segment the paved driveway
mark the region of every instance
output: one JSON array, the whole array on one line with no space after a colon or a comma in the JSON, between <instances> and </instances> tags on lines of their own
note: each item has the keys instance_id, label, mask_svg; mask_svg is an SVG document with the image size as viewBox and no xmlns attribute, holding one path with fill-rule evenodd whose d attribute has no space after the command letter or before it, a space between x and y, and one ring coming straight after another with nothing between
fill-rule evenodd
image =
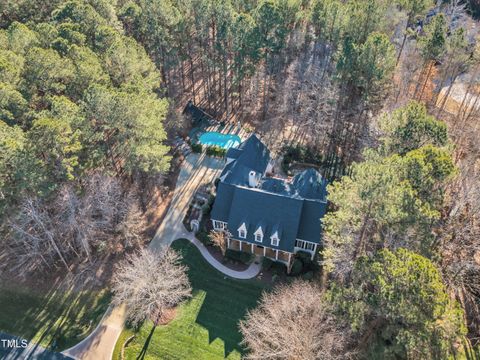
<instances>
[{"instance_id":1,"label":"paved driveway","mask_svg":"<svg viewBox=\"0 0 480 360\"><path fill-rule=\"evenodd\" d=\"M181 166L182 166L169 210L157 231L150 245L151 249L158 250L165 245L169 245L175 240L181 237L185 237L187 233L182 221L186 213L191 199L196 190L203 184L213 180L221 171L224 165L223 160L218 159L197 154L190 154Z\"/></svg>"},{"instance_id":2,"label":"paved driveway","mask_svg":"<svg viewBox=\"0 0 480 360\"><path fill-rule=\"evenodd\" d=\"M168 211L165 217L151 242L150 247L155 250L158 250L181 237L187 237L187 232L182 222L187 210L190 201L194 193L198 188L202 184L213 180L216 175L220 173L224 165L223 160L207 157L203 154L190 154L181 165L181 168L172 200ZM112 356L115 344L122 331L126 316L124 307L116 307L110 306L97 328L85 339L75 346L64 351L63 354L82 360L110 360Z\"/></svg>"},{"instance_id":3,"label":"paved driveway","mask_svg":"<svg viewBox=\"0 0 480 360\"><path fill-rule=\"evenodd\" d=\"M2 333L0 333L0 359L5 360L72 360L72 358L59 353L44 349L43 347L18 337ZM21 346L26 343L26 348Z\"/></svg>"}]
</instances>

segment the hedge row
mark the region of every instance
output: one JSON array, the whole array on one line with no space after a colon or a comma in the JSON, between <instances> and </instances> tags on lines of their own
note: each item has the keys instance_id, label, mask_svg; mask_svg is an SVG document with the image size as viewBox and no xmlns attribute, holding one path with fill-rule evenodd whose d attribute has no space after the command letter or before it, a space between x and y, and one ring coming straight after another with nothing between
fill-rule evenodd
<instances>
[{"instance_id":1,"label":"hedge row","mask_svg":"<svg viewBox=\"0 0 480 360\"><path fill-rule=\"evenodd\" d=\"M226 153L226 149L222 148L218 146L208 146L206 150L206 154L210 156L220 157L224 157Z\"/></svg>"},{"instance_id":2,"label":"hedge row","mask_svg":"<svg viewBox=\"0 0 480 360\"><path fill-rule=\"evenodd\" d=\"M227 249L225 256L233 260L238 261L242 263L247 264L252 260L253 256L252 254L241 251L237 251L229 249Z\"/></svg>"},{"instance_id":3,"label":"hedge row","mask_svg":"<svg viewBox=\"0 0 480 360\"><path fill-rule=\"evenodd\" d=\"M191 148L193 152L198 153L202 153L203 149L202 144L198 143L195 143L191 145Z\"/></svg>"}]
</instances>

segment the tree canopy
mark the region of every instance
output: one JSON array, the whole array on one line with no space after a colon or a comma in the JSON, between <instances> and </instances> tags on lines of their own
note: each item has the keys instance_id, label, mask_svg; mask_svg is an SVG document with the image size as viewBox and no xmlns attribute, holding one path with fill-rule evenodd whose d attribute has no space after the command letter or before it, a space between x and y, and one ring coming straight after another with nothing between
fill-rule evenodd
<instances>
[{"instance_id":1,"label":"tree canopy","mask_svg":"<svg viewBox=\"0 0 480 360\"><path fill-rule=\"evenodd\" d=\"M163 144L166 136L162 123L167 114L168 102L157 95L160 84L160 74L142 47L133 39L123 35L119 28L113 5L107 2L64 1L52 13L52 20L25 24L14 21L7 28L0 30L0 118L2 122L1 143L13 154L1 158L2 175L0 203L9 203L22 194L22 189L27 188L31 194L46 194L64 182L78 180L90 171L100 169L130 174L141 172L152 174L165 172L169 167L168 147Z\"/></svg>"},{"instance_id":2,"label":"tree canopy","mask_svg":"<svg viewBox=\"0 0 480 360\"><path fill-rule=\"evenodd\" d=\"M367 343L373 340L375 344L368 350L371 356L382 358L403 358L418 357L426 359L448 358L458 352L462 337L466 332L463 319L463 313L457 303L449 298L438 270L430 260L405 249L398 249L392 252L386 249L378 252L373 257L363 257L357 260L352 276L351 283L346 287L334 287L330 294L340 310L350 322L354 330L360 332Z\"/></svg>"}]
</instances>

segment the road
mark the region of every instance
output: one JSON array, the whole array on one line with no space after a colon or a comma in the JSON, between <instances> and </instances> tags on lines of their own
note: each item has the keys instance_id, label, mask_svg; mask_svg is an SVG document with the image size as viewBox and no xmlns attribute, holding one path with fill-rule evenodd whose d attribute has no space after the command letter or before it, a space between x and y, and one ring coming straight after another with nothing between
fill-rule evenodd
<instances>
[{"instance_id":1,"label":"road","mask_svg":"<svg viewBox=\"0 0 480 360\"><path fill-rule=\"evenodd\" d=\"M39 345L32 343L18 337L2 333L0 333L0 358L3 360L21 360L25 359L32 360L72 360L72 358L63 354L44 349L44 348Z\"/></svg>"}]
</instances>

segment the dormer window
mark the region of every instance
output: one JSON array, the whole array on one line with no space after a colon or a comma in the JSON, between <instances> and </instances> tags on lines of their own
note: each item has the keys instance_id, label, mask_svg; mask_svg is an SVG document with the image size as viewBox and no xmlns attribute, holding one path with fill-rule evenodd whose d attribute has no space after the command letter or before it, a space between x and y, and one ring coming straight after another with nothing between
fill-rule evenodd
<instances>
[{"instance_id":1,"label":"dormer window","mask_svg":"<svg viewBox=\"0 0 480 360\"><path fill-rule=\"evenodd\" d=\"M246 224L245 223L241 223L243 224L237 229L239 238L245 239L247 234Z\"/></svg>"},{"instance_id":2,"label":"dormer window","mask_svg":"<svg viewBox=\"0 0 480 360\"><path fill-rule=\"evenodd\" d=\"M279 244L279 240L280 240L278 236L278 232L276 232L270 237L271 239L271 245L274 246L278 246Z\"/></svg>"},{"instance_id":3,"label":"dormer window","mask_svg":"<svg viewBox=\"0 0 480 360\"><path fill-rule=\"evenodd\" d=\"M262 242L263 240L263 231L261 227L260 227L255 231L254 236L256 242Z\"/></svg>"}]
</instances>

